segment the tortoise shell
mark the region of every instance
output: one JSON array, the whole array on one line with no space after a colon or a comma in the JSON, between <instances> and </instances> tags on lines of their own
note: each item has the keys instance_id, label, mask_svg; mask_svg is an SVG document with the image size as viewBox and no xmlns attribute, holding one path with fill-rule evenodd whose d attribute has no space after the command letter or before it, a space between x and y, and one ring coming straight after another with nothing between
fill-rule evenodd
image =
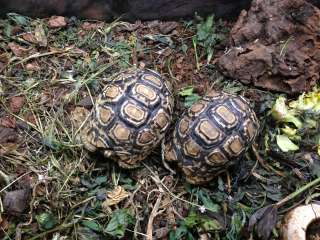
<instances>
[{"instance_id":1,"label":"tortoise shell","mask_svg":"<svg viewBox=\"0 0 320 240\"><path fill-rule=\"evenodd\" d=\"M91 114L85 124L81 138L86 149L90 151L101 151L105 156L118 162L121 167L128 168L138 167L140 161L147 157L163 138L171 122L172 118L173 99L169 83L161 77L159 73L149 70L130 69L117 75L114 80L105 86L102 92L97 99Z\"/></svg>"},{"instance_id":2,"label":"tortoise shell","mask_svg":"<svg viewBox=\"0 0 320 240\"><path fill-rule=\"evenodd\" d=\"M248 103L244 98L222 92L211 91L210 93L192 105L178 121L175 127L172 138L165 144L164 154L166 161L176 161L186 176L188 182L195 184L207 183L220 173L226 170L228 166L235 164L245 151L253 142L258 132L259 124L255 114L251 109Z\"/></svg>"}]
</instances>

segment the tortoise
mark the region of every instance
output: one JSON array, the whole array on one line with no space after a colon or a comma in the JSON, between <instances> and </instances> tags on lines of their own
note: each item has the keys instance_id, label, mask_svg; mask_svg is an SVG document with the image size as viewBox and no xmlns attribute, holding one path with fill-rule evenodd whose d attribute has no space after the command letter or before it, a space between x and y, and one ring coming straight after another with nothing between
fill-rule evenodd
<instances>
[{"instance_id":1,"label":"tortoise","mask_svg":"<svg viewBox=\"0 0 320 240\"><path fill-rule=\"evenodd\" d=\"M115 160L122 168L134 168L138 166L140 162L146 158L158 144L162 140L172 121L173 103L172 89L170 83L162 77L155 71L144 69L129 69L118 74L110 83L106 84L102 91L98 96L90 115L84 125L84 129L81 134L81 139L86 149L92 152L97 151L103 153L105 157Z\"/></svg>"},{"instance_id":2,"label":"tortoise","mask_svg":"<svg viewBox=\"0 0 320 240\"><path fill-rule=\"evenodd\" d=\"M209 182L220 173L227 170L228 167L237 163L245 151L254 141L259 129L259 123L254 112L250 107L249 104L243 97L213 90L209 92L206 96L196 102L184 113L175 126L172 136L166 141L164 149L164 157L167 162L176 162L178 166L186 176L186 180L190 183L195 184L203 184Z\"/></svg>"}]
</instances>

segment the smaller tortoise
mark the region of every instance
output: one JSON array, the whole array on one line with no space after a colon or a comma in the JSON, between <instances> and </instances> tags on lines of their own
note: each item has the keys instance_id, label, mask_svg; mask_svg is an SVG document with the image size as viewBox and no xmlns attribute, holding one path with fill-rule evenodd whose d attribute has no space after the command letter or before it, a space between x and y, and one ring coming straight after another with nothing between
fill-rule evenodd
<instances>
[{"instance_id":1,"label":"smaller tortoise","mask_svg":"<svg viewBox=\"0 0 320 240\"><path fill-rule=\"evenodd\" d=\"M86 149L93 152L96 151L102 152L106 157L115 160L121 167L128 168L133 168L138 166L140 161L147 157L163 138L171 123L172 118L173 100L171 92L170 84L160 76L157 72L149 70L130 69L126 71L118 74L113 81L107 84L97 99L91 114L85 124L84 129L81 134L81 139Z\"/></svg>"},{"instance_id":2,"label":"smaller tortoise","mask_svg":"<svg viewBox=\"0 0 320 240\"><path fill-rule=\"evenodd\" d=\"M179 119L175 127L172 138L165 144L164 152L164 156L167 161L175 161L186 176L188 182L195 184L200 184L207 183L220 173L226 170L230 165L234 165L246 150L253 142L258 132L259 124L255 114L250 108L250 106L244 98L222 92L211 91L210 93L192 105L188 111Z\"/></svg>"}]
</instances>

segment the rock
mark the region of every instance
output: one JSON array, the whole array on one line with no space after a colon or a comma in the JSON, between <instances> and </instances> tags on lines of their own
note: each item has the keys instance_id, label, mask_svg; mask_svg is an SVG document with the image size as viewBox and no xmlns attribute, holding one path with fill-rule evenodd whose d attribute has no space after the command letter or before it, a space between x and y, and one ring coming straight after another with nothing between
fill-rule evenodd
<instances>
[{"instance_id":1,"label":"rock","mask_svg":"<svg viewBox=\"0 0 320 240\"><path fill-rule=\"evenodd\" d=\"M228 52L219 58L218 65L222 72L226 75L232 78L237 79L246 84L251 84L257 87L288 93L298 93L310 90L320 79L320 10L311 4L303 0L272 0L268 1L258 0L254 0L249 11L242 11L237 22L231 30L230 39L230 48Z\"/></svg>"}]
</instances>

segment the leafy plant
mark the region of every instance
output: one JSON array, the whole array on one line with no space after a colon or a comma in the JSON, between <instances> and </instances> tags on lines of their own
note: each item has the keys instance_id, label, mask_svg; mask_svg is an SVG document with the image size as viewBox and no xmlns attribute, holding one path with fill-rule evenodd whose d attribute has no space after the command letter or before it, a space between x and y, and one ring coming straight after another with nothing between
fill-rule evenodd
<instances>
[{"instance_id":1,"label":"leafy plant","mask_svg":"<svg viewBox=\"0 0 320 240\"><path fill-rule=\"evenodd\" d=\"M120 238L124 237L126 229L132 224L134 223L134 219L132 215L130 213L128 209L119 209L115 211L114 210L112 217L107 226L105 229L105 232L110 235L114 237Z\"/></svg>"},{"instance_id":2,"label":"leafy plant","mask_svg":"<svg viewBox=\"0 0 320 240\"><path fill-rule=\"evenodd\" d=\"M179 227L173 231L170 232L169 238L170 240L181 239L185 238L186 240L196 239L194 236L194 231L195 229L199 229L202 231L206 232L210 232L220 230L222 228L220 224L217 220L210 218L207 216L196 212L192 210L191 210L188 215L184 220L179 222Z\"/></svg>"},{"instance_id":3,"label":"leafy plant","mask_svg":"<svg viewBox=\"0 0 320 240\"><path fill-rule=\"evenodd\" d=\"M56 226L57 222L56 218L50 213L42 213L38 215L37 214L36 219L41 229L47 230L51 229Z\"/></svg>"},{"instance_id":4,"label":"leafy plant","mask_svg":"<svg viewBox=\"0 0 320 240\"><path fill-rule=\"evenodd\" d=\"M196 52L196 46L198 45L205 49L205 54L207 57L207 62L208 64L211 60L213 56L214 51L213 50L214 46L219 43L224 39L224 35L218 32L217 26L214 20L214 16L212 15L206 18L206 20L202 21L196 25L197 32L195 36L193 38L193 44ZM196 57L197 59L197 54Z\"/></svg>"},{"instance_id":5,"label":"leafy plant","mask_svg":"<svg viewBox=\"0 0 320 240\"><path fill-rule=\"evenodd\" d=\"M100 224L97 221L93 220L85 220L81 222L82 225L96 232L101 232L102 229Z\"/></svg>"},{"instance_id":6,"label":"leafy plant","mask_svg":"<svg viewBox=\"0 0 320 240\"><path fill-rule=\"evenodd\" d=\"M194 88L190 86L185 88L184 88L179 92L179 96L183 97L184 99L184 105L185 107L189 107L195 102L200 99L200 96L198 94L193 92Z\"/></svg>"},{"instance_id":7,"label":"leafy plant","mask_svg":"<svg viewBox=\"0 0 320 240\"><path fill-rule=\"evenodd\" d=\"M246 222L246 216L243 210L242 209L240 213L239 209L238 211L235 211L232 216L231 219L230 229L226 236L226 239L231 240L235 240L239 239L239 236L242 229L245 226Z\"/></svg>"}]
</instances>

